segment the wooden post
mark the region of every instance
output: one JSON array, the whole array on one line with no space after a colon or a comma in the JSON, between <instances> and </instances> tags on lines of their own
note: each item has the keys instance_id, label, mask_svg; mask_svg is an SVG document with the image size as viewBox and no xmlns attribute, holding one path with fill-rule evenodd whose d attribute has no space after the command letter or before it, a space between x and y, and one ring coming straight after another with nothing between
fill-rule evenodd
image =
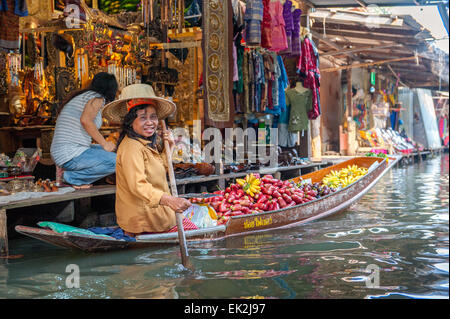
<instances>
[{"instance_id":1,"label":"wooden post","mask_svg":"<svg viewBox=\"0 0 450 319\"><path fill-rule=\"evenodd\" d=\"M9 255L8 242L7 226L7 222L6 209L0 209L0 256L4 257Z\"/></svg>"},{"instance_id":2,"label":"wooden post","mask_svg":"<svg viewBox=\"0 0 450 319\"><path fill-rule=\"evenodd\" d=\"M354 122L352 118L353 112L352 107L353 109L352 96L353 96L352 89L353 91L352 82L352 71L350 68L347 72L347 99L346 116L348 131L348 146L347 155L354 156L356 153L355 145L356 141L356 127Z\"/></svg>"},{"instance_id":3,"label":"wooden post","mask_svg":"<svg viewBox=\"0 0 450 319\"><path fill-rule=\"evenodd\" d=\"M321 116L320 116L316 119L311 121L311 144L312 156L314 160L321 161L322 156L322 152L321 135L320 128Z\"/></svg>"}]
</instances>

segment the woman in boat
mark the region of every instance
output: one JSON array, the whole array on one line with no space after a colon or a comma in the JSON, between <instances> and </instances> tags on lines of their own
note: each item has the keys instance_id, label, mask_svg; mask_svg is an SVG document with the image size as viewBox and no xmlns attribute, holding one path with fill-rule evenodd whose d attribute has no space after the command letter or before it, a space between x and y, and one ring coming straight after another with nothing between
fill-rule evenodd
<instances>
[{"instance_id":1,"label":"woman in boat","mask_svg":"<svg viewBox=\"0 0 450 319\"><path fill-rule=\"evenodd\" d=\"M143 233L155 233L171 231L176 231L176 218L175 213L182 213L192 205L188 200L171 196L166 176L168 167L167 159L158 142L158 124L176 111L176 105L169 100L156 97L151 86L144 84L134 84L124 88L119 99L106 106L103 115L112 121L117 122L122 118L122 129L117 146L116 183L116 211L117 223L127 234L132 236ZM167 130L162 138L168 141L171 153L175 145L172 133ZM189 219L185 219L184 229L196 229Z\"/></svg>"},{"instance_id":2,"label":"woman in boat","mask_svg":"<svg viewBox=\"0 0 450 319\"><path fill-rule=\"evenodd\" d=\"M63 103L56 124L51 147L51 155L57 167L57 177L63 169L63 180L76 188L89 188L92 183L110 175L114 174L116 161L115 144L106 140L99 131L102 124L102 118L101 111L105 104L112 102L116 96L118 88L118 84L114 76L103 72L95 75L89 87L74 93ZM93 140L97 143L92 145Z\"/></svg>"}]
</instances>

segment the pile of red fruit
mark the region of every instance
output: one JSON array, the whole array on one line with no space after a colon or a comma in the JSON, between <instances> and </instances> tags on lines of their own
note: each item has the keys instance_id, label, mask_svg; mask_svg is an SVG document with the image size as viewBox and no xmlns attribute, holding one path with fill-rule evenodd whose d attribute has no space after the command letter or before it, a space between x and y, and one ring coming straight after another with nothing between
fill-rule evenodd
<instances>
[{"instance_id":1,"label":"pile of red fruit","mask_svg":"<svg viewBox=\"0 0 450 319\"><path fill-rule=\"evenodd\" d=\"M260 179L260 184L261 188L260 192L251 196L246 194L240 185L236 183L232 184L224 190L213 192L218 196L205 199L192 199L192 203L205 203L211 206L216 212L218 216L218 224L224 224L233 216L245 215L277 210L302 204L317 199L321 195L313 188L308 185L300 187L292 182L275 179L272 175L266 175L261 178L258 174L255 174L256 178Z\"/></svg>"}]
</instances>

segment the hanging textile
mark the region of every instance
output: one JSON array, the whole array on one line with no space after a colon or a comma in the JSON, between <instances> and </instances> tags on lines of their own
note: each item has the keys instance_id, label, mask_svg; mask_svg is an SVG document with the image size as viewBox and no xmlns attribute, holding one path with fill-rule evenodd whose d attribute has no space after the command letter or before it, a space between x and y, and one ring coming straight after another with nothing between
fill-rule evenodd
<instances>
[{"instance_id":1,"label":"hanging textile","mask_svg":"<svg viewBox=\"0 0 450 319\"><path fill-rule=\"evenodd\" d=\"M16 16L23 17L28 16L28 9L26 0L11 0L13 1L7 0L0 0L0 11L9 11L13 12Z\"/></svg>"},{"instance_id":2,"label":"hanging textile","mask_svg":"<svg viewBox=\"0 0 450 319\"><path fill-rule=\"evenodd\" d=\"M297 89L291 89L286 91L286 104L291 108L289 125L288 127L289 131L294 133L308 130L309 126L309 122L308 115L312 108L312 91L308 89L298 93Z\"/></svg>"},{"instance_id":3,"label":"hanging textile","mask_svg":"<svg viewBox=\"0 0 450 319\"><path fill-rule=\"evenodd\" d=\"M231 0L225 1L203 1L203 30L204 34L203 38L204 56L204 67L205 107L205 119L208 125L221 126L225 127L233 118L234 109L232 100L233 80L233 56L232 52L233 32L233 14ZM210 121L217 122L212 124Z\"/></svg>"},{"instance_id":4,"label":"hanging textile","mask_svg":"<svg viewBox=\"0 0 450 319\"><path fill-rule=\"evenodd\" d=\"M20 48L19 33L19 15L15 14L15 8L17 0L0 0L2 5L0 9L0 26L2 26L0 29L0 48L12 50L16 50Z\"/></svg>"},{"instance_id":5,"label":"hanging textile","mask_svg":"<svg viewBox=\"0 0 450 319\"><path fill-rule=\"evenodd\" d=\"M315 119L321 115L320 100L320 74L318 62L319 58L317 49L311 40L307 36L301 43L301 54L298 65L297 69L300 74L304 79L304 87L312 90L313 102L313 107L308 115L311 120Z\"/></svg>"},{"instance_id":6,"label":"hanging textile","mask_svg":"<svg viewBox=\"0 0 450 319\"><path fill-rule=\"evenodd\" d=\"M272 39L272 18L270 12L270 0L263 0L263 8L264 6L263 15L263 19L261 27L261 47L268 49L269 49L273 46Z\"/></svg>"},{"instance_id":7,"label":"hanging textile","mask_svg":"<svg viewBox=\"0 0 450 319\"><path fill-rule=\"evenodd\" d=\"M280 54L287 55L291 54L292 50L292 33L294 29L293 17L292 12L292 1L288 0L284 3L283 8L283 18L285 25L285 31L286 35L287 47L286 49L280 52Z\"/></svg>"},{"instance_id":8,"label":"hanging textile","mask_svg":"<svg viewBox=\"0 0 450 319\"><path fill-rule=\"evenodd\" d=\"M0 52L0 95L6 95L8 92L8 82L7 84L8 75L7 54L4 52Z\"/></svg>"},{"instance_id":9,"label":"hanging textile","mask_svg":"<svg viewBox=\"0 0 450 319\"><path fill-rule=\"evenodd\" d=\"M280 1L270 2L270 12L272 19L272 43L271 50L276 52L283 51L288 49L288 44L285 26L285 21L283 17L283 7Z\"/></svg>"},{"instance_id":10,"label":"hanging textile","mask_svg":"<svg viewBox=\"0 0 450 319\"><path fill-rule=\"evenodd\" d=\"M292 42L292 49L291 56L300 56L301 54L301 40L300 35L301 29L300 22L302 11L303 10L297 9L292 13L293 19Z\"/></svg>"},{"instance_id":11,"label":"hanging textile","mask_svg":"<svg viewBox=\"0 0 450 319\"><path fill-rule=\"evenodd\" d=\"M261 43L261 26L263 19L264 9L263 0L249 0L246 4L246 9L244 17L245 23L245 39L247 46L259 46Z\"/></svg>"}]
</instances>

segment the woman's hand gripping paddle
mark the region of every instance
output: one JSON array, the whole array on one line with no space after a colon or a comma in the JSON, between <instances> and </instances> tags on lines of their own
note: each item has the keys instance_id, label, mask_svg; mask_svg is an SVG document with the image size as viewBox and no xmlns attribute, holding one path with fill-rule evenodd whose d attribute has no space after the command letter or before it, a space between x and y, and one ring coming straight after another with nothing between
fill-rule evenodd
<instances>
[{"instance_id":1,"label":"woman's hand gripping paddle","mask_svg":"<svg viewBox=\"0 0 450 319\"><path fill-rule=\"evenodd\" d=\"M190 269L194 269L190 261L187 246L185 234L183 226L183 221L184 215L176 212L176 221L178 232L179 241L181 254L182 264L185 268ZM177 187L176 184L174 171L172 161L172 156L169 145L168 141L164 140L164 146L168 164L169 176L172 196L178 197ZM167 129L164 121L160 121L163 133L163 137Z\"/></svg>"}]
</instances>

